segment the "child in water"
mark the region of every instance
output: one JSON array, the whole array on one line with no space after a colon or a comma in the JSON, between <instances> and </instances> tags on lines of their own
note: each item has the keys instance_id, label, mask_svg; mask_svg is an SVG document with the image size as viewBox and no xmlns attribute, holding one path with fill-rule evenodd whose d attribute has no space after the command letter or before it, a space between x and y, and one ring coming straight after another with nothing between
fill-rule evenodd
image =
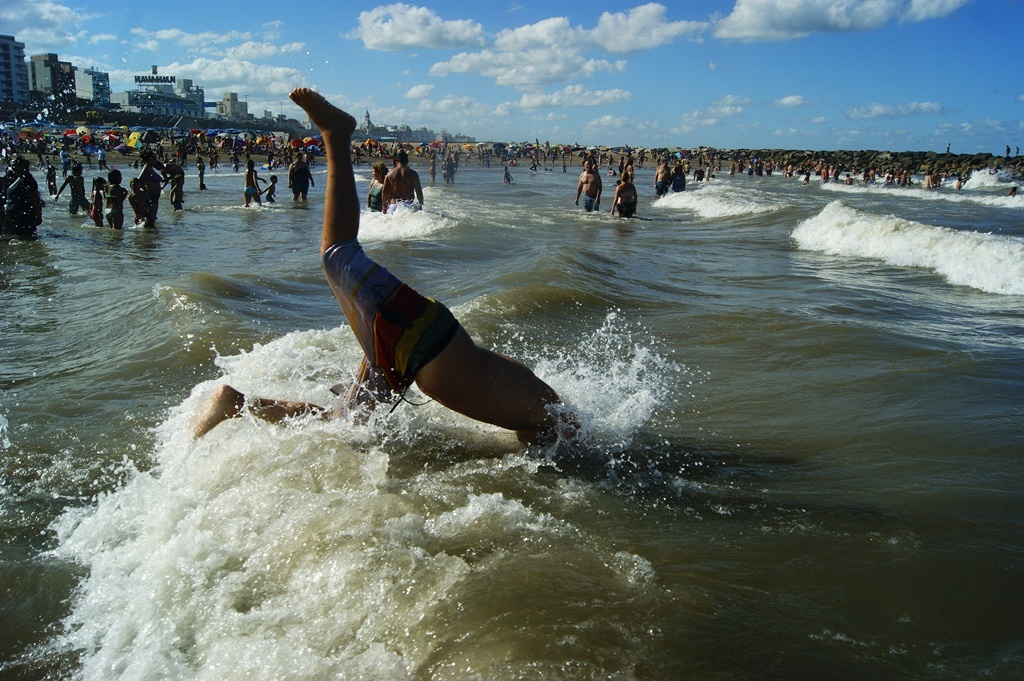
<instances>
[{"instance_id":1,"label":"child in water","mask_svg":"<svg viewBox=\"0 0 1024 681\"><path fill-rule=\"evenodd\" d=\"M138 225L146 222L149 214L149 199L139 178L134 178L129 181L130 192L128 196L128 200L135 214L135 224Z\"/></svg>"},{"instance_id":2,"label":"child in water","mask_svg":"<svg viewBox=\"0 0 1024 681\"><path fill-rule=\"evenodd\" d=\"M106 190L107 200L107 205L106 216L108 226L112 229L122 230L123 226L124 215L123 214L123 204L128 192L121 185L122 177L120 171L116 170L111 170L108 174L108 181Z\"/></svg>"},{"instance_id":3,"label":"child in water","mask_svg":"<svg viewBox=\"0 0 1024 681\"><path fill-rule=\"evenodd\" d=\"M90 204L86 196L84 183L84 179L82 175L83 171L81 164L75 163L71 170L71 175L65 179L57 193L55 199L58 199L64 188L70 186L71 200L69 206L69 213L77 216L79 208L89 210Z\"/></svg>"},{"instance_id":4,"label":"child in water","mask_svg":"<svg viewBox=\"0 0 1024 681\"><path fill-rule=\"evenodd\" d=\"M52 164L48 163L46 173L46 180L48 195L52 197L57 194L56 169Z\"/></svg>"},{"instance_id":5,"label":"child in water","mask_svg":"<svg viewBox=\"0 0 1024 681\"><path fill-rule=\"evenodd\" d=\"M278 181L278 177L275 175L270 175L270 184L263 190L267 203L275 203L276 201L275 197L276 193L276 185Z\"/></svg>"},{"instance_id":6,"label":"child in water","mask_svg":"<svg viewBox=\"0 0 1024 681\"><path fill-rule=\"evenodd\" d=\"M101 177L95 177L92 187L91 199L88 213L97 227L102 227L104 223L104 201L106 181Z\"/></svg>"}]
</instances>

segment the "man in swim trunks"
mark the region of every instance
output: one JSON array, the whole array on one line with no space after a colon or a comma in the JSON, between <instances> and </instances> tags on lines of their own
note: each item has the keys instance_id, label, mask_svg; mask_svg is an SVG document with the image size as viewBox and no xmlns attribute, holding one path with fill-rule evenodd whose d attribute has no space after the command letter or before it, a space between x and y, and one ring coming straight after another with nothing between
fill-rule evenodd
<instances>
[{"instance_id":1,"label":"man in swim trunks","mask_svg":"<svg viewBox=\"0 0 1024 681\"><path fill-rule=\"evenodd\" d=\"M617 185L613 201L613 205L610 212L614 216L618 210L619 216L628 218L635 216L637 205L637 194L631 171L627 170L622 175L621 182Z\"/></svg>"},{"instance_id":2,"label":"man in swim trunks","mask_svg":"<svg viewBox=\"0 0 1024 681\"><path fill-rule=\"evenodd\" d=\"M557 393L526 366L505 356L478 346L444 306L415 292L366 256L357 240L361 208L357 194L351 156L351 137L356 125L355 119L327 102L319 93L302 87L291 92L290 98L304 110L323 133L329 170L324 200L321 260L328 281L365 354L357 379L348 392L348 405L397 399L414 381L421 391L451 409L471 418L514 431L522 442L553 442L559 433L573 434L578 426L571 414L557 408L560 402ZM227 385L221 385L193 426L193 434L198 438L224 420L241 415L245 410L271 423L303 415L333 416L335 412L314 404L248 397Z\"/></svg>"},{"instance_id":3,"label":"man in swim trunks","mask_svg":"<svg viewBox=\"0 0 1024 681\"><path fill-rule=\"evenodd\" d=\"M656 195L660 197L667 194L672 180L672 172L667 157L657 169L656 174L655 183Z\"/></svg>"},{"instance_id":4,"label":"man in swim trunks","mask_svg":"<svg viewBox=\"0 0 1024 681\"><path fill-rule=\"evenodd\" d=\"M383 212L387 212L389 207L400 202L409 203L417 207L417 209L422 208L424 198L418 174L408 166L409 161L407 153L401 149L396 156L397 165L385 177L382 190Z\"/></svg>"},{"instance_id":5,"label":"man in swim trunks","mask_svg":"<svg viewBox=\"0 0 1024 681\"><path fill-rule=\"evenodd\" d=\"M592 212L599 209L600 199L602 188L602 184L600 176L597 170L597 164L595 159L591 156L586 159L584 163L584 169L580 175L575 202L578 207L581 194L584 195L584 210L587 212Z\"/></svg>"}]
</instances>

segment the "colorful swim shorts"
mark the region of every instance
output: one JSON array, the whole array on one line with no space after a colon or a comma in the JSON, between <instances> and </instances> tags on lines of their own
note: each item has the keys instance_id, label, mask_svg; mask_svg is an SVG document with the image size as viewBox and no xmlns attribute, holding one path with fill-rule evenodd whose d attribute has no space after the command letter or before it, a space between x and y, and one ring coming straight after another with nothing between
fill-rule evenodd
<instances>
[{"instance_id":1,"label":"colorful swim shorts","mask_svg":"<svg viewBox=\"0 0 1024 681\"><path fill-rule=\"evenodd\" d=\"M356 239L332 245L322 256L322 266L328 281L369 362L383 377L392 390L400 394L412 384L419 370L438 355L448 344L459 328L459 323L443 304L421 295L401 282L383 267L368 258Z\"/></svg>"}]
</instances>

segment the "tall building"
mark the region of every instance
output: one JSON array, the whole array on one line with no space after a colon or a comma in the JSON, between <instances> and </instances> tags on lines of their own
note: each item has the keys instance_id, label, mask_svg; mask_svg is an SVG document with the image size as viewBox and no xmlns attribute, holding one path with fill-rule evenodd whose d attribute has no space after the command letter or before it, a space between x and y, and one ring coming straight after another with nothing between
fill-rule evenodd
<instances>
[{"instance_id":1,"label":"tall building","mask_svg":"<svg viewBox=\"0 0 1024 681\"><path fill-rule=\"evenodd\" d=\"M74 67L70 62L60 61L57 55L52 53L33 55L28 65L29 75L29 86L31 91L52 97L54 106L70 110L77 102Z\"/></svg>"},{"instance_id":2,"label":"tall building","mask_svg":"<svg viewBox=\"0 0 1024 681\"><path fill-rule=\"evenodd\" d=\"M98 105L110 104L110 95L111 95L109 74L90 68L80 71L75 67L76 94L78 98L90 101Z\"/></svg>"},{"instance_id":3,"label":"tall building","mask_svg":"<svg viewBox=\"0 0 1024 681\"><path fill-rule=\"evenodd\" d=\"M230 92L223 95L222 101L217 102L216 111L218 117L230 120L243 120L249 117L247 101L239 101L237 93Z\"/></svg>"},{"instance_id":4,"label":"tall building","mask_svg":"<svg viewBox=\"0 0 1024 681\"><path fill-rule=\"evenodd\" d=\"M29 100L29 84L28 69L25 60L24 44L15 40L14 36L6 35L0 35L0 102L11 103L18 105L27 104Z\"/></svg>"},{"instance_id":5,"label":"tall building","mask_svg":"<svg viewBox=\"0 0 1024 681\"><path fill-rule=\"evenodd\" d=\"M203 87L194 85L192 79L181 79L177 81L177 86L175 90L176 95L192 102L198 106L200 110L204 110L205 104L205 92Z\"/></svg>"}]
</instances>

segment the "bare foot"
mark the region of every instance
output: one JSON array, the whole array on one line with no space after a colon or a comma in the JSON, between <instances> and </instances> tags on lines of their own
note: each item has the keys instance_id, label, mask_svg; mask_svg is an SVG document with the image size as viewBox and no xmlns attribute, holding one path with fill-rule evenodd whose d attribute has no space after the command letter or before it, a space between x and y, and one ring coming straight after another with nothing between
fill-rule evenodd
<instances>
[{"instance_id":1,"label":"bare foot","mask_svg":"<svg viewBox=\"0 0 1024 681\"><path fill-rule=\"evenodd\" d=\"M244 407L246 397L238 391L227 385L222 385L215 390L201 414L193 421L192 428L194 438L199 438L211 430L221 422L239 415Z\"/></svg>"},{"instance_id":2,"label":"bare foot","mask_svg":"<svg viewBox=\"0 0 1024 681\"><path fill-rule=\"evenodd\" d=\"M297 88L289 94L290 99L303 109L324 136L341 135L348 138L352 135L356 127L356 121L352 116L331 104L319 93L307 88Z\"/></svg>"}]
</instances>

